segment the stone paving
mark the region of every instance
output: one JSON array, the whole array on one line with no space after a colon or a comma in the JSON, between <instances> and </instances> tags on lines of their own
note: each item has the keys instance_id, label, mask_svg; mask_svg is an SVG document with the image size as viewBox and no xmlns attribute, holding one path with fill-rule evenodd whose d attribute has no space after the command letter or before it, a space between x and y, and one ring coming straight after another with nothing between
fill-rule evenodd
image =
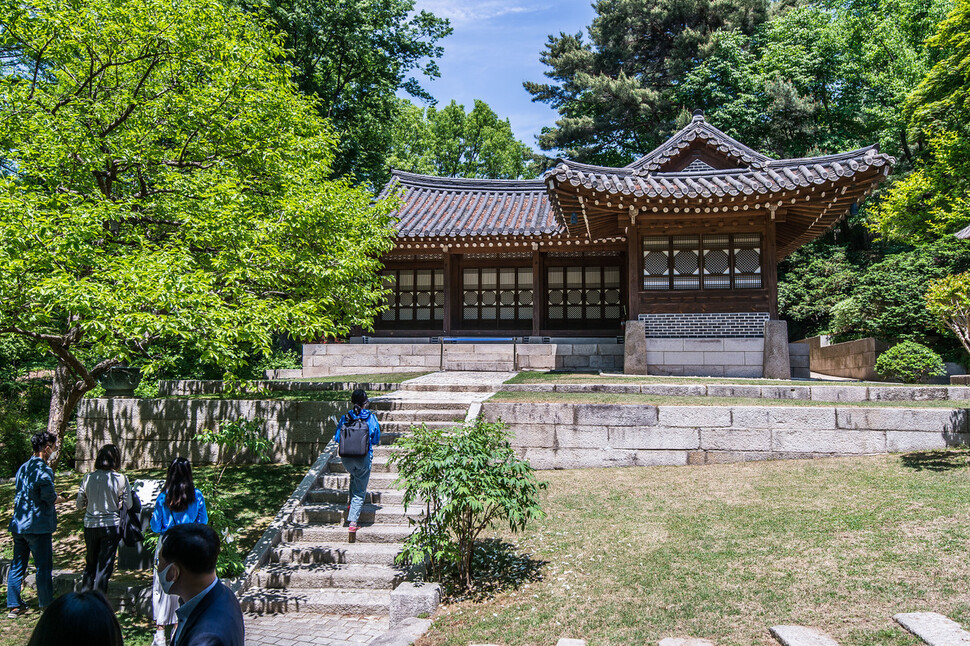
<instances>
[{"instance_id":1,"label":"stone paving","mask_svg":"<svg viewBox=\"0 0 970 646\"><path fill-rule=\"evenodd\" d=\"M289 613L285 614L263 615L245 614L246 646L310 646L356 646L367 644L388 630L389 622L388 617L366 616L350 616L321 615L312 613Z\"/></svg>"}]
</instances>

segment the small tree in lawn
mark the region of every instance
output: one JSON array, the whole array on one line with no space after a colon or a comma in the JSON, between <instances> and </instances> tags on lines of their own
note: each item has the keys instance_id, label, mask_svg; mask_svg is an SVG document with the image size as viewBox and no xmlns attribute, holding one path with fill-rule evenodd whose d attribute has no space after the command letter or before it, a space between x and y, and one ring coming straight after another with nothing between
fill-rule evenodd
<instances>
[{"instance_id":1,"label":"small tree in lawn","mask_svg":"<svg viewBox=\"0 0 970 646\"><path fill-rule=\"evenodd\" d=\"M927 309L937 318L942 329L952 331L966 351L970 354L970 272L947 276L931 282L926 294Z\"/></svg>"},{"instance_id":2,"label":"small tree in lawn","mask_svg":"<svg viewBox=\"0 0 970 646\"><path fill-rule=\"evenodd\" d=\"M224 577L236 576L243 571L243 555L239 553L235 543L235 534L242 532L241 528L232 529L232 521L225 512L225 496L220 487L227 468L236 463L246 453L260 462L269 461L272 442L266 437L264 420L258 418L250 420L242 418L236 420L227 420L220 422L218 430L206 429L195 434L194 439L201 443L217 445L220 449L218 466L222 467L214 479L207 479L198 483L207 501L209 524L223 538L223 548L220 552L217 568L219 576Z\"/></svg>"},{"instance_id":3,"label":"small tree in lawn","mask_svg":"<svg viewBox=\"0 0 970 646\"><path fill-rule=\"evenodd\" d=\"M165 360L151 350L162 339L184 352L224 367L230 377L253 351L268 353L274 331L301 341L347 333L353 325L368 326L383 296L377 260L392 244L387 215L394 205L329 177L336 137L311 102L293 88L281 43L254 18L217 0L33 0L0 4L0 318L0 334L20 335L57 357L48 428L62 438L76 403L110 367L129 361L157 370Z\"/></svg>"},{"instance_id":4,"label":"small tree in lawn","mask_svg":"<svg viewBox=\"0 0 970 646\"><path fill-rule=\"evenodd\" d=\"M425 516L417 521L418 529L407 539L401 559L413 563L430 562L433 579L442 580L447 565L456 566L459 587L467 589L473 585L472 561L476 539L487 528L505 520L513 532L524 529L529 521L542 515L538 494L546 485L537 480L530 464L516 456L510 444L506 425L500 421L490 424L480 417L473 422L454 429L430 429L423 425L398 441L399 451L391 459L397 463L404 488L404 502L406 507L419 498L425 501Z\"/></svg>"}]
</instances>

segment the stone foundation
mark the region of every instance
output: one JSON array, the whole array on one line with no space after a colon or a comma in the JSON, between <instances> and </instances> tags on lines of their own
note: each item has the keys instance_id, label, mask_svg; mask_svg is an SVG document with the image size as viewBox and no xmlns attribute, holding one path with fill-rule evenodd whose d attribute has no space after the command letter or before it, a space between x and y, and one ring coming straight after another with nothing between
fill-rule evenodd
<instances>
[{"instance_id":1,"label":"stone foundation","mask_svg":"<svg viewBox=\"0 0 970 646\"><path fill-rule=\"evenodd\" d=\"M662 376L679 376L757 378L762 377L763 371L764 341L762 336L755 338L707 338L703 339L683 338L646 338L648 374Z\"/></svg>"},{"instance_id":2,"label":"stone foundation","mask_svg":"<svg viewBox=\"0 0 970 646\"><path fill-rule=\"evenodd\" d=\"M452 370L457 371L490 371L509 372L517 370L561 370L623 372L623 344L609 343L541 344L483 343L451 343L441 344L419 343L331 344L308 344L303 347L303 377L310 377L391 372Z\"/></svg>"}]
</instances>

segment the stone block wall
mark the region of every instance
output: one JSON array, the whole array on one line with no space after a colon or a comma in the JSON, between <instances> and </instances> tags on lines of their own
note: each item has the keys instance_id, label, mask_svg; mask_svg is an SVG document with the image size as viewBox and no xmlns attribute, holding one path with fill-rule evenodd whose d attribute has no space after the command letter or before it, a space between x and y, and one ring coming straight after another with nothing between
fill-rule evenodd
<instances>
[{"instance_id":1,"label":"stone block wall","mask_svg":"<svg viewBox=\"0 0 970 646\"><path fill-rule=\"evenodd\" d=\"M890 346L873 338L869 338L835 344L827 344L822 337L814 337L797 342L809 346L811 372L861 380L881 380L875 369L875 363L878 356Z\"/></svg>"},{"instance_id":2,"label":"stone block wall","mask_svg":"<svg viewBox=\"0 0 970 646\"><path fill-rule=\"evenodd\" d=\"M503 419L514 433L513 447L537 469L549 469L694 464L872 454L935 449L970 442L970 427L967 410L829 407L743 406L670 406L548 403L528 404L485 402L482 410L487 420Z\"/></svg>"},{"instance_id":3,"label":"stone block wall","mask_svg":"<svg viewBox=\"0 0 970 646\"><path fill-rule=\"evenodd\" d=\"M219 459L219 448L214 445L205 445L193 440L194 434L205 429L216 429L221 421L260 418L264 420L267 436L273 443L272 461L296 464L312 464L334 434L337 419L348 408L345 402L309 402L258 400L120 399L94 399L82 401L77 410L78 443L77 448L77 470L82 471L91 469L98 450L105 443L116 443L121 450L125 468L166 467L175 456L186 456L195 464L213 463Z\"/></svg>"},{"instance_id":4,"label":"stone block wall","mask_svg":"<svg viewBox=\"0 0 970 646\"><path fill-rule=\"evenodd\" d=\"M805 379L810 378L810 345L798 342L788 344L792 378Z\"/></svg>"},{"instance_id":5,"label":"stone block wall","mask_svg":"<svg viewBox=\"0 0 970 646\"><path fill-rule=\"evenodd\" d=\"M377 344L304 344L303 359L303 377L309 377L388 372L437 370L486 371L542 370L598 370L623 372L623 346L615 343L545 344L477 343L436 344L408 343L381 343Z\"/></svg>"},{"instance_id":6,"label":"stone block wall","mask_svg":"<svg viewBox=\"0 0 970 646\"><path fill-rule=\"evenodd\" d=\"M667 376L698 376L721 377L762 378L764 349L762 336L755 338L709 338L701 339L679 338L647 338L647 354L648 374Z\"/></svg>"}]
</instances>

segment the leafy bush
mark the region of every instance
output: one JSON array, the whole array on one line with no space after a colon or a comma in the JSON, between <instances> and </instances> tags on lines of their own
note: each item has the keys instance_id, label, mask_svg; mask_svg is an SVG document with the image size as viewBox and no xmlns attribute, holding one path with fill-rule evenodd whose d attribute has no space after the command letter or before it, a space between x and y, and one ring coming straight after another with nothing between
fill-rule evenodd
<instances>
[{"instance_id":1,"label":"leafy bush","mask_svg":"<svg viewBox=\"0 0 970 646\"><path fill-rule=\"evenodd\" d=\"M904 341L884 352L878 357L875 368L878 374L884 378L905 383L919 383L925 381L927 377L945 375L946 371L941 357L935 352L923 345L909 341Z\"/></svg>"},{"instance_id":2,"label":"leafy bush","mask_svg":"<svg viewBox=\"0 0 970 646\"><path fill-rule=\"evenodd\" d=\"M456 571L455 583L465 590L472 586L475 542L483 530L505 520L513 532L524 529L528 521L541 516L539 493L546 485L537 480L530 464L517 457L509 444L507 426L500 421L491 424L480 417L472 423L453 429L430 429L423 425L398 441L399 451L392 459L398 466L404 489L404 504L410 505L419 499L424 500L425 516L414 522L418 528L407 540L399 561L419 564L427 562L432 579L443 581L448 570Z\"/></svg>"}]
</instances>

